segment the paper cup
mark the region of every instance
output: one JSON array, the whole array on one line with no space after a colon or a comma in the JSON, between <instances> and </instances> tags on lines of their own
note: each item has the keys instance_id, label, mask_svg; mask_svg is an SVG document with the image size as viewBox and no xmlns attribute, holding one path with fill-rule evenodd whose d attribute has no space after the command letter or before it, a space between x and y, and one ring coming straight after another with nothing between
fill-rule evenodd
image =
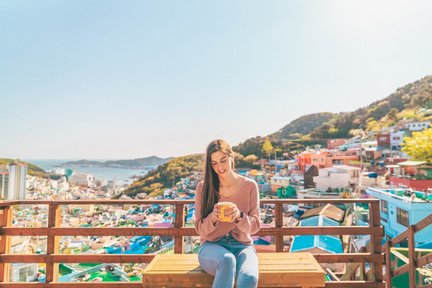
<instances>
[{"instance_id":1,"label":"paper cup","mask_svg":"<svg viewBox=\"0 0 432 288\"><path fill-rule=\"evenodd\" d=\"M235 204L231 202L219 202L216 204L219 208L220 206L220 211L219 218L218 216L219 221L224 222L232 222L233 220L231 216L225 215L225 210L234 206L235 206Z\"/></svg>"}]
</instances>

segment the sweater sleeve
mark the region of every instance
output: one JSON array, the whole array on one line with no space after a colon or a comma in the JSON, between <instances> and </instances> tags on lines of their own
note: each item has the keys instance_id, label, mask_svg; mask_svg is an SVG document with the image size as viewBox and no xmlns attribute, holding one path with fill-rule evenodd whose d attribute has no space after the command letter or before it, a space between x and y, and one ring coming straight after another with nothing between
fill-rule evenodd
<instances>
[{"instance_id":1,"label":"sweater sleeve","mask_svg":"<svg viewBox=\"0 0 432 288\"><path fill-rule=\"evenodd\" d=\"M251 182L250 195L249 211L243 211L244 213L243 219L239 221L236 225L238 229L245 233L250 234L254 234L259 231L261 225L259 208L260 210L259 196L258 187L255 181Z\"/></svg>"},{"instance_id":2,"label":"sweater sleeve","mask_svg":"<svg viewBox=\"0 0 432 288\"><path fill-rule=\"evenodd\" d=\"M218 225L218 220L214 225L211 220L211 216L213 212L203 219L202 218L201 211L202 203L202 199L203 181L199 182L196 189L195 200L195 229L197 233L201 236L206 236L210 234L217 229Z\"/></svg>"}]
</instances>

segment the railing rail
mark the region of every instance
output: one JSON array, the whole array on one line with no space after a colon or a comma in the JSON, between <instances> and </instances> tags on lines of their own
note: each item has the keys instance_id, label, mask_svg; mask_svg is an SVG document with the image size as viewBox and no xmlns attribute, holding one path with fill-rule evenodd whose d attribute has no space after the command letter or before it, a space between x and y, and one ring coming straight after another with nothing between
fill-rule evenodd
<instances>
[{"instance_id":1,"label":"railing rail","mask_svg":"<svg viewBox=\"0 0 432 288\"><path fill-rule=\"evenodd\" d=\"M428 263L432 263L432 252L422 257L416 259L415 255L416 251L415 246L415 234L432 224L432 213L414 225L410 225L407 230L392 239L387 240L385 247L386 255L386 280L389 288L392 288L392 278L408 272L409 276L409 287L415 288L416 287L416 270ZM403 255L392 250L392 248L404 241L408 241L408 259ZM397 258L405 260L406 264L405 264L393 270L392 269L391 255L393 254ZM432 285L427 285L419 287L432 287Z\"/></svg>"},{"instance_id":2,"label":"railing rail","mask_svg":"<svg viewBox=\"0 0 432 288\"><path fill-rule=\"evenodd\" d=\"M0 202L0 287L88 287L141 287L141 283L132 282L111 284L82 282L78 283L58 283L58 263L149 263L155 255L151 254L105 254L71 255L60 254L60 236L135 236L139 235L164 236L174 236L174 253L184 253L184 236L198 236L194 228L184 227L184 205L193 204L194 200L96 200L62 201L25 201ZM319 263L370 263L372 270L372 278L364 281L344 281L326 282L326 287L384 287L383 274L384 254L382 253L381 240L383 236L383 228L380 224L379 213L379 200L373 199L286 199L268 200L261 200L261 205L274 204L275 227L262 228L256 235L271 235L275 237L275 252L283 252L284 245L283 237L293 235L371 235L370 253L314 254ZM61 206L68 205L135 205L152 204L171 205L175 207L176 217L173 228L124 228L120 227L92 228L69 228L61 227ZM369 226L357 227L289 227L283 226L283 205L300 203L317 204L328 204L364 203L369 205L370 219ZM48 205L48 227L34 228L24 228L12 227L12 210L14 205ZM46 263L46 283L9 283L10 263ZM43 255L35 254L11 254L11 236L47 236L47 253Z\"/></svg>"}]
</instances>

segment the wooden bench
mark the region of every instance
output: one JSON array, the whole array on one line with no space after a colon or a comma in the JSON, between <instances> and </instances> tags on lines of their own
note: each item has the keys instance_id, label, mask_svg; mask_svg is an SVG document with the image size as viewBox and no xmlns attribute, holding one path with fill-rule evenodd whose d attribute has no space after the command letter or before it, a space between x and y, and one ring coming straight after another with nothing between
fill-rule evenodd
<instances>
[{"instance_id":1,"label":"wooden bench","mask_svg":"<svg viewBox=\"0 0 432 288\"><path fill-rule=\"evenodd\" d=\"M325 273L313 256L309 253L258 253L259 263L259 287L325 287ZM145 269L143 275L143 287L149 287L153 288L160 287L211 287L214 277L204 272L198 264L198 254L162 254L156 256Z\"/></svg>"}]
</instances>

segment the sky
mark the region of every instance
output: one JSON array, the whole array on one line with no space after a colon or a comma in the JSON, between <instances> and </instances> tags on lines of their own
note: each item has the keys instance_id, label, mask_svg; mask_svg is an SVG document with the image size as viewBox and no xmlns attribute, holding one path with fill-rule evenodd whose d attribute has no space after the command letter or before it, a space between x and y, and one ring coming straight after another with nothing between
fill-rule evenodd
<instances>
[{"instance_id":1,"label":"sky","mask_svg":"<svg viewBox=\"0 0 432 288\"><path fill-rule=\"evenodd\" d=\"M398 88L432 74L431 1L345 1L250 1L181 1L37 0L2 0L0 6L0 158L41 159L131 159L156 155L162 157L178 156L203 152L210 141L222 137L234 146L250 137L270 135L302 115L320 112L350 112L389 95Z\"/></svg>"}]
</instances>

